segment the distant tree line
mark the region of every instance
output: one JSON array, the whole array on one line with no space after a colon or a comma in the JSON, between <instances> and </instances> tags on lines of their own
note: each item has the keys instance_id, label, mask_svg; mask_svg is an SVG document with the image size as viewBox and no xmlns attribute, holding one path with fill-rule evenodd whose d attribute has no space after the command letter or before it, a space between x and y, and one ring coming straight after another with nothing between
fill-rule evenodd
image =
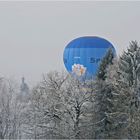
<instances>
[{"instance_id":1,"label":"distant tree line","mask_svg":"<svg viewBox=\"0 0 140 140\"><path fill-rule=\"evenodd\" d=\"M140 139L140 47L136 41L132 41L126 51L123 52L121 56L114 57L114 55L111 49L109 49L105 56L101 61L99 69L97 74L96 79L81 81L72 77L71 75L64 72L60 72L54 71L43 75L42 80L31 91L28 97L21 97L18 86L14 81L3 78L0 79L0 139Z\"/></svg>"}]
</instances>

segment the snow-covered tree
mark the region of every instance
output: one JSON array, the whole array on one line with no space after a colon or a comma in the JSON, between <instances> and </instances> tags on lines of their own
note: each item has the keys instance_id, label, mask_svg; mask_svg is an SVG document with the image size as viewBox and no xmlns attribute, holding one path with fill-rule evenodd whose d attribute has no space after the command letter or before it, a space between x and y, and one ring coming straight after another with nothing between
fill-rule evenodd
<instances>
[{"instance_id":1,"label":"snow-covered tree","mask_svg":"<svg viewBox=\"0 0 140 140\"><path fill-rule=\"evenodd\" d=\"M65 85L65 91L63 95L63 102L65 109L65 117L67 120L68 125L69 129L68 131L72 133L69 133L69 138L81 138L79 139L86 138L92 138L92 127L93 129L92 122L92 118L93 108L92 99L93 89L89 87L92 85L86 81L81 83L80 81L75 79L71 77L68 78Z\"/></svg>"},{"instance_id":2,"label":"snow-covered tree","mask_svg":"<svg viewBox=\"0 0 140 140\"><path fill-rule=\"evenodd\" d=\"M0 139L16 139L20 138L20 127L21 123L20 120L21 110L21 106L17 99L18 93L18 89L14 82L14 81L7 79L4 78L0 79Z\"/></svg>"},{"instance_id":3,"label":"snow-covered tree","mask_svg":"<svg viewBox=\"0 0 140 140\"><path fill-rule=\"evenodd\" d=\"M119 83L118 81L119 76L118 75L119 67L117 59L116 61L115 59L112 66L111 64L108 68L107 77L105 81L107 85L109 85L111 88L111 96L112 96L109 101L112 106L111 108L110 106L110 112L106 112L106 115L108 119L109 119L111 123L109 124L111 125L110 130L107 134L108 134L108 138L113 138L122 139L127 138L127 131L126 129L128 125L128 116L129 116L127 112L128 112L128 105L130 98L129 94L132 92L125 87L125 84Z\"/></svg>"},{"instance_id":4,"label":"snow-covered tree","mask_svg":"<svg viewBox=\"0 0 140 140\"><path fill-rule=\"evenodd\" d=\"M113 94L113 87L105 81L107 77L107 70L110 65L113 65L113 61L114 55L112 49L109 49L105 56L102 60L100 64L99 69L97 75L96 83L95 94L95 111L96 127L97 129L95 131L95 138L114 138L111 136L113 136L112 132L113 126L112 121L108 115L108 113L114 113L114 108L115 108L111 100L115 100L115 98Z\"/></svg>"},{"instance_id":5,"label":"snow-covered tree","mask_svg":"<svg viewBox=\"0 0 140 140\"><path fill-rule=\"evenodd\" d=\"M133 86L139 84L140 78L140 47L139 47L137 42L136 41L132 41L130 44L129 48L127 49L120 58L119 63L119 69L120 75L119 73L120 79L122 79L124 83L125 81L125 84L129 86Z\"/></svg>"},{"instance_id":6,"label":"snow-covered tree","mask_svg":"<svg viewBox=\"0 0 140 140\"><path fill-rule=\"evenodd\" d=\"M43 76L43 79L41 83L36 87L33 90L29 105L26 114L25 112L27 119L25 126L26 133L29 138L51 138L55 139L60 138L58 139L67 138L92 138L92 134L93 132L88 130L92 130L92 125L90 124L92 117L92 111L91 113L92 107L91 98L92 90L89 89L86 83L82 83L78 80L74 79L69 75L56 72L53 72Z\"/></svg>"},{"instance_id":7,"label":"snow-covered tree","mask_svg":"<svg viewBox=\"0 0 140 140\"><path fill-rule=\"evenodd\" d=\"M61 102L61 89L62 85L66 79L67 77L66 75L58 73L59 72L52 72L45 75L43 75L43 79L42 82L37 85L32 91L31 98L30 96L30 101L27 107L27 112L25 112L25 116L27 116L27 118L25 126L26 129L25 134L30 138L38 139L43 138L66 138L67 136L63 133L60 132L60 123L62 114L61 111L56 108L59 107Z\"/></svg>"},{"instance_id":8,"label":"snow-covered tree","mask_svg":"<svg viewBox=\"0 0 140 140\"><path fill-rule=\"evenodd\" d=\"M121 85L120 88L123 89L129 90L129 94L126 99L128 98L129 99L128 101L126 100L129 104L128 105L128 121L129 125L127 126L128 136L130 138L136 138L136 139L140 138L140 133L139 135L140 127L140 117L139 119L140 111L140 74L140 48L137 42L136 41L132 41L130 44L128 49L123 54L120 58L119 63L118 78L119 76L118 81L119 85ZM125 94L124 92L123 94Z\"/></svg>"},{"instance_id":9,"label":"snow-covered tree","mask_svg":"<svg viewBox=\"0 0 140 140\"><path fill-rule=\"evenodd\" d=\"M102 98L101 96L101 99L107 99L107 103L110 102L108 103L111 105L108 109L108 106L106 103L105 110L110 109L112 110L110 110L105 112L105 117L103 118L107 118L108 121L109 119L109 125L107 126L111 126L108 132L103 129L106 133L105 134L102 138L132 138L139 139L140 135L139 134L140 128L139 123L140 125L140 120L139 115L140 117L139 106L139 92L140 94L139 85L139 73L140 53L140 49L137 43L137 42L132 41L129 47L126 52L125 51L118 61L119 62L109 66L108 69L107 77L105 81L106 85L105 89L108 89L107 86L111 87L111 94L109 94L111 98ZM106 91L103 91L103 97L105 92Z\"/></svg>"}]
</instances>

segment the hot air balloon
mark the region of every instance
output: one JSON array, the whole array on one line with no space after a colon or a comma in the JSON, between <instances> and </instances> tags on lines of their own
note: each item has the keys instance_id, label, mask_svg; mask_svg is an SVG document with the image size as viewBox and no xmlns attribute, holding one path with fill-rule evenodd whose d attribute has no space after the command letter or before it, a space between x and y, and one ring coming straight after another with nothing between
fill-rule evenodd
<instances>
[{"instance_id":1,"label":"hot air balloon","mask_svg":"<svg viewBox=\"0 0 140 140\"><path fill-rule=\"evenodd\" d=\"M111 48L114 54L116 54L115 48L113 46L110 42L103 38L94 36L87 36L85 37L80 37L73 40L66 46L64 51L63 58L64 64L68 72L75 76L79 78L81 78L85 77L89 79L92 77L92 78L96 76L100 63L102 59L110 48Z\"/></svg>"}]
</instances>

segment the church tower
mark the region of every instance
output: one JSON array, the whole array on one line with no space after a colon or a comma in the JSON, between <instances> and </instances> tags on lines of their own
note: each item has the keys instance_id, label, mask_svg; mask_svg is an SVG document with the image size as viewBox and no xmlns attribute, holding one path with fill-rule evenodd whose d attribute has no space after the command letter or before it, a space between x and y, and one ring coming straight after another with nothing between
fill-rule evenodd
<instances>
[{"instance_id":1,"label":"church tower","mask_svg":"<svg viewBox=\"0 0 140 140\"><path fill-rule=\"evenodd\" d=\"M25 83L25 79L26 78L22 77L22 82L20 88L21 94L22 96L26 96L29 95L29 88L27 84Z\"/></svg>"}]
</instances>

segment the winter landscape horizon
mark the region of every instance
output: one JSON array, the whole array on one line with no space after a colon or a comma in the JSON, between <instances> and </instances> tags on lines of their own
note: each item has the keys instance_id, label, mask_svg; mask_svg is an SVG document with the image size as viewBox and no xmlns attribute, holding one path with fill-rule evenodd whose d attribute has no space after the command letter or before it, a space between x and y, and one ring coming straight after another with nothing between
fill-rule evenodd
<instances>
[{"instance_id":1,"label":"winter landscape horizon","mask_svg":"<svg viewBox=\"0 0 140 140\"><path fill-rule=\"evenodd\" d=\"M140 34L139 30L140 22L140 1L24 1L0 1L0 80L0 139L140 139Z\"/></svg>"}]
</instances>

